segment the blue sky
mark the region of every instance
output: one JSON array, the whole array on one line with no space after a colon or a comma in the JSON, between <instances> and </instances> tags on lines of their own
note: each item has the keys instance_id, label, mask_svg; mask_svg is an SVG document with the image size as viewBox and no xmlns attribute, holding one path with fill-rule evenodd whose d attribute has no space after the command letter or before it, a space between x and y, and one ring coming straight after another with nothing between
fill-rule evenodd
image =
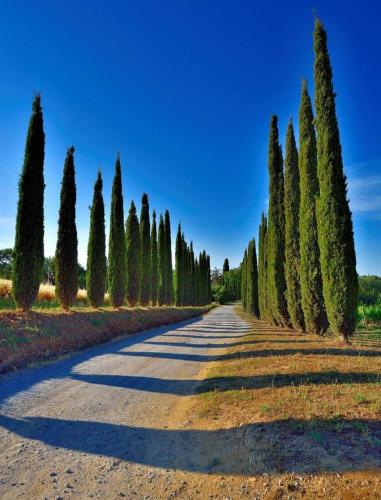
<instances>
[{"instance_id":1,"label":"blue sky","mask_svg":"<svg viewBox=\"0 0 381 500\"><path fill-rule=\"evenodd\" d=\"M77 215L80 261L85 264L89 219L89 210L97 168L103 168L107 224L109 216L110 192L116 152L121 153L126 214L131 198L139 204L143 192L148 192L151 207L162 213L167 207L172 215L173 237L178 220L182 222L187 239L193 239L197 252L204 248L212 255L212 266L221 267L225 256L236 266L250 237L256 236L261 211L265 209L268 197L267 158L268 127L271 114L278 114L282 143L290 115L297 123L301 78L307 78L312 92L313 54L312 50L313 8L321 17L328 31L345 167L349 182L349 195L353 212L359 273L381 273L381 147L379 122L381 78L379 24L381 9L377 1L352 2L342 1L226 1L222 0L142 1L7 1L1 1L0 32L0 247L13 246L18 178L22 164L25 138L34 90L42 91L46 138L46 200L45 254L54 254L60 185L66 147L74 144L78 192Z\"/></svg>"}]
</instances>

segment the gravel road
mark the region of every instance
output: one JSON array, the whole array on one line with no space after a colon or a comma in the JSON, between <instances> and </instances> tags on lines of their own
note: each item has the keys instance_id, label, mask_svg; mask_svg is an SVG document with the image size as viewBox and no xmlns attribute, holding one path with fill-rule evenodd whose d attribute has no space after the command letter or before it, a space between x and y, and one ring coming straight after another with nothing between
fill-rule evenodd
<instances>
[{"instance_id":1,"label":"gravel road","mask_svg":"<svg viewBox=\"0 0 381 500\"><path fill-rule=\"evenodd\" d=\"M203 490L188 490L184 474L208 472L207 458L198 455L197 448L204 435L187 432L185 422L178 422L174 428L172 418L176 405L184 398L193 394L199 383L202 368L226 351L227 346L251 328L236 315L232 307L224 306L213 310L203 317L133 335L117 341L108 343L48 365L16 373L0 379L0 498L5 499L24 498L59 499L76 497L81 498L164 498L178 496L191 498Z\"/></svg>"}]
</instances>

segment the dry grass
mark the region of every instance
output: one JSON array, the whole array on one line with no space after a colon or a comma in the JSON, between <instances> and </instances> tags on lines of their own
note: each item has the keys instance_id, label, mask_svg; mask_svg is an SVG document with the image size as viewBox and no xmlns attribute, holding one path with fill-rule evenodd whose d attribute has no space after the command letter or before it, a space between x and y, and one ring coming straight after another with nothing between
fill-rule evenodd
<instances>
[{"instance_id":1,"label":"dry grass","mask_svg":"<svg viewBox=\"0 0 381 500\"><path fill-rule=\"evenodd\" d=\"M38 302L50 302L54 306L56 306L55 299L55 286L45 284L41 284L39 289L38 298ZM12 299L12 281L10 280L0 279L0 299ZM77 298L77 302L87 304L87 294L86 290L78 290Z\"/></svg>"},{"instance_id":2,"label":"dry grass","mask_svg":"<svg viewBox=\"0 0 381 500\"><path fill-rule=\"evenodd\" d=\"M368 480L369 489L363 489L364 498L381 498L374 495L374 478L380 477L381 459L381 345L340 345L332 339L298 333L291 330L279 329L256 320L237 308L240 315L252 325L252 330L238 341L234 340L228 352L209 368L194 400L190 414L194 426L212 429L235 429L241 445L233 441L223 443L224 449L231 449L231 453L242 457L243 462L248 461L250 474L273 474L279 478L286 473L315 474L312 489L305 495L314 497L320 489L314 490L323 473L332 475L334 498L349 498L344 476L352 484L351 473ZM278 496L268 498L286 498L291 493L278 488ZM298 497L301 489L292 493Z\"/></svg>"},{"instance_id":3,"label":"dry grass","mask_svg":"<svg viewBox=\"0 0 381 500\"><path fill-rule=\"evenodd\" d=\"M158 326L188 319L209 311L210 307L191 307L179 308L173 307L151 308L121 308L117 310L107 307L98 310L88 307L66 312L55 309L49 309L42 312L33 311L28 313L13 311L0 311L0 373L24 367L31 363L49 359L98 344L115 338L121 335L134 333Z\"/></svg>"}]
</instances>

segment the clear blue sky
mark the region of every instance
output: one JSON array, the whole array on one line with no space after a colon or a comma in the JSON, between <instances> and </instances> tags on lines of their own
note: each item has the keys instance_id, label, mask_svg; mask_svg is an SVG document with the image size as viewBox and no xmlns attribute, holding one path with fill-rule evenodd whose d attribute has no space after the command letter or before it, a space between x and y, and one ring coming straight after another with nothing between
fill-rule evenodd
<instances>
[{"instance_id":1,"label":"clear blue sky","mask_svg":"<svg viewBox=\"0 0 381 500\"><path fill-rule=\"evenodd\" d=\"M121 153L126 214L131 198L139 204L143 191L149 194L151 207L162 213L167 207L171 212L173 231L181 219L187 238L193 240L197 251L205 248L212 256L212 266L221 267L224 256L237 266L249 237L256 236L261 211L266 208L268 183L266 157L270 114L278 113L282 143L289 116L297 120L301 78L308 78L312 92L313 54L312 50L313 8L317 11L328 31L345 165L354 220L359 273L381 273L381 170L380 105L381 73L379 26L381 8L377 0L360 2L307 0L293 1L162 0L148 1L8 1L1 1L0 32L0 247L13 246L18 178L22 164L24 143L34 89L42 92L46 138L46 223L45 254L54 254L60 184L66 147L74 144L78 194L77 215L80 262L85 263L92 189L98 167L103 170L108 223L110 194L116 151Z\"/></svg>"}]
</instances>

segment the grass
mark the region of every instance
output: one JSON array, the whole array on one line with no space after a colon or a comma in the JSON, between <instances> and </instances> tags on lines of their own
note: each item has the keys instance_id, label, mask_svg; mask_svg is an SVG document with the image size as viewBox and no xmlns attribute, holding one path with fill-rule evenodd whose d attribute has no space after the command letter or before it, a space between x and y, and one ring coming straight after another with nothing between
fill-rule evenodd
<instances>
[{"instance_id":1,"label":"grass","mask_svg":"<svg viewBox=\"0 0 381 500\"><path fill-rule=\"evenodd\" d=\"M204 313L210 310L211 306L205 307L187 307L181 308L171 307L121 308L116 310L110 307L105 307L97 310L90 307L75 309L69 312L64 312L58 309L35 310L28 313L13 311L0 311L0 373L24 367L31 363L47 360L75 351L83 349L115 338L121 335L134 333L166 324L185 320Z\"/></svg>"},{"instance_id":2,"label":"grass","mask_svg":"<svg viewBox=\"0 0 381 500\"><path fill-rule=\"evenodd\" d=\"M221 429L245 429L244 448L240 448L236 454L248 457L252 475L260 474L264 471L274 474L280 474L284 471L294 470L300 473L313 471L320 478L319 471L331 472L336 479L337 472L373 470L381 467L380 447L381 439L381 343L373 343L370 349L367 341L363 342L360 331L356 336L357 341L351 345L340 345L336 339L303 334L292 330L277 328L254 319L239 307L236 311L253 327L240 339L235 339L227 352L205 372L205 377L194 398L191 410L192 425L196 428ZM235 449L234 441L224 443L225 449ZM347 488L342 481L338 488Z\"/></svg>"},{"instance_id":3,"label":"grass","mask_svg":"<svg viewBox=\"0 0 381 500\"><path fill-rule=\"evenodd\" d=\"M55 297L55 288L53 285L41 284L40 287L37 301L33 308L36 311L50 309L59 309L59 304ZM16 305L12 296L12 284L11 280L0 279L0 310L16 310ZM79 289L78 292L76 301L74 305L75 309L89 307L86 290ZM108 305L108 295L105 293L105 305Z\"/></svg>"}]
</instances>

